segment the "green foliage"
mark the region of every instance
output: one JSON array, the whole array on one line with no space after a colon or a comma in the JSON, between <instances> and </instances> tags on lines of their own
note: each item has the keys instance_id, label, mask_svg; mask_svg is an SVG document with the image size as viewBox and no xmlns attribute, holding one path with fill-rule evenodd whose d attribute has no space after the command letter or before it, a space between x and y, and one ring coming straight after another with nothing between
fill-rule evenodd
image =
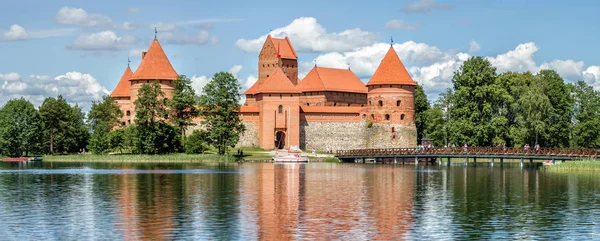
<instances>
[{"instance_id":1,"label":"green foliage","mask_svg":"<svg viewBox=\"0 0 600 241\"><path fill-rule=\"evenodd\" d=\"M201 154L208 149L207 142L209 134L207 131L203 130L194 130L190 136L186 138L185 146L185 150L186 154Z\"/></svg>"},{"instance_id":2,"label":"green foliage","mask_svg":"<svg viewBox=\"0 0 600 241\"><path fill-rule=\"evenodd\" d=\"M241 133L245 131L245 127L241 121L237 112L239 111L240 89L239 81L231 74L226 72L218 72L212 79L203 89L203 94L200 98L201 115L205 118L204 124L209 132L209 140L218 150L218 154L223 155L227 152L227 147L233 147L237 142Z\"/></svg>"},{"instance_id":3,"label":"green foliage","mask_svg":"<svg viewBox=\"0 0 600 241\"><path fill-rule=\"evenodd\" d=\"M23 98L8 101L4 107L0 111L0 149L8 156L14 157L27 156L31 154L36 154L41 151L42 129L42 125L41 118L38 112L31 103Z\"/></svg>"},{"instance_id":4,"label":"green foliage","mask_svg":"<svg viewBox=\"0 0 600 241\"><path fill-rule=\"evenodd\" d=\"M89 139L89 131L84 123L85 115L77 105L71 107L61 95L56 98L46 98L42 104L39 111L44 125L44 147L50 154L59 153L73 153L78 152L85 148Z\"/></svg>"},{"instance_id":5,"label":"green foliage","mask_svg":"<svg viewBox=\"0 0 600 241\"><path fill-rule=\"evenodd\" d=\"M325 161L322 162L331 163L340 163L341 161L341 160L335 157L329 157L323 160Z\"/></svg>"},{"instance_id":6,"label":"green foliage","mask_svg":"<svg viewBox=\"0 0 600 241\"><path fill-rule=\"evenodd\" d=\"M372 128L373 124L373 123L369 118L367 121L367 128Z\"/></svg>"},{"instance_id":7,"label":"green foliage","mask_svg":"<svg viewBox=\"0 0 600 241\"><path fill-rule=\"evenodd\" d=\"M88 125L92 131L89 148L93 153L100 154L108 151L111 147L109 134L112 129L119 124L119 121L123 115L123 114L115 100L109 96L104 96L102 101L93 101L91 109L88 115Z\"/></svg>"},{"instance_id":8,"label":"green foliage","mask_svg":"<svg viewBox=\"0 0 600 241\"><path fill-rule=\"evenodd\" d=\"M107 147L115 151L119 150L118 151L122 154L123 154L123 149L127 147L127 143L126 138L127 134L126 132L132 128L124 129L126 128L120 128L112 131L108 133L107 138Z\"/></svg>"},{"instance_id":9,"label":"green foliage","mask_svg":"<svg viewBox=\"0 0 600 241\"><path fill-rule=\"evenodd\" d=\"M182 138L185 138L185 132L189 126L193 125L192 120L194 117L198 116L199 113L196 107L197 101L195 92L191 85L191 80L184 75L180 75L178 79L173 82L174 86L174 95L172 99L167 102L170 108L171 114L171 120L173 124L177 127Z\"/></svg>"},{"instance_id":10,"label":"green foliage","mask_svg":"<svg viewBox=\"0 0 600 241\"><path fill-rule=\"evenodd\" d=\"M166 123L168 115L168 111L166 107L166 101L164 97L164 93L157 81L150 84L143 84L138 93L138 98L135 102L136 113L135 120L136 124L135 139L135 151L139 153L148 154L162 154L175 152L180 146L178 131L172 126Z\"/></svg>"},{"instance_id":11,"label":"green foliage","mask_svg":"<svg viewBox=\"0 0 600 241\"><path fill-rule=\"evenodd\" d=\"M525 127L528 133L534 133L535 139L534 145L539 143L539 135L544 131L547 126L545 121L552 109L552 106L548 97L544 94L547 90L547 87L541 79L537 78L531 83L528 89L519 100L519 104L522 115L520 119L521 125ZM521 143L526 144L532 141L526 139Z\"/></svg>"},{"instance_id":12,"label":"green foliage","mask_svg":"<svg viewBox=\"0 0 600 241\"><path fill-rule=\"evenodd\" d=\"M577 147L596 148L600 147L600 92L592 90L594 89L581 80L576 83L570 85L573 95L574 104L573 107L573 120L574 124L573 131L573 142Z\"/></svg>"},{"instance_id":13,"label":"green foliage","mask_svg":"<svg viewBox=\"0 0 600 241\"><path fill-rule=\"evenodd\" d=\"M572 108L573 102L570 91L562 78L555 70L542 70L535 76L547 86L546 92L544 92L547 96L552 106L548 114L548 118L545 119L545 124L547 128L543 135L544 139L543 146L565 147L569 147L569 142L571 130Z\"/></svg>"},{"instance_id":14,"label":"green foliage","mask_svg":"<svg viewBox=\"0 0 600 241\"><path fill-rule=\"evenodd\" d=\"M426 113L430 108L429 101L428 103L427 97L422 87L418 83L415 87L414 97L415 111L415 123L417 130L417 141L419 144L424 136L426 127Z\"/></svg>"}]
</instances>

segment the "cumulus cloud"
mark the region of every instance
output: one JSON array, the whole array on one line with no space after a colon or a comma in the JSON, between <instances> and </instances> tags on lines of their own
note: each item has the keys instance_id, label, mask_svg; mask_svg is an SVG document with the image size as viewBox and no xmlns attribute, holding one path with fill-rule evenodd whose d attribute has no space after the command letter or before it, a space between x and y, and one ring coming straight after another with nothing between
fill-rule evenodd
<instances>
[{"instance_id":1,"label":"cumulus cloud","mask_svg":"<svg viewBox=\"0 0 600 241\"><path fill-rule=\"evenodd\" d=\"M415 30L419 28L419 24L412 23L408 23L402 20L395 19L387 22L386 23L384 26L385 29L392 30Z\"/></svg>"},{"instance_id":2,"label":"cumulus cloud","mask_svg":"<svg viewBox=\"0 0 600 241\"><path fill-rule=\"evenodd\" d=\"M378 35L371 32L364 31L358 28L350 29L339 32L330 33L312 17L302 17L294 20L289 25L273 30L269 33L272 37L282 38L286 36L293 42L295 50L301 52L329 52L350 51L358 47L363 46L370 45L376 42ZM235 45L241 50L245 52L259 52L267 37L267 34L255 39L240 39L236 41Z\"/></svg>"},{"instance_id":3,"label":"cumulus cloud","mask_svg":"<svg viewBox=\"0 0 600 241\"><path fill-rule=\"evenodd\" d=\"M130 57L141 58L142 52L147 51L147 49L146 49L135 48L130 50L128 56Z\"/></svg>"},{"instance_id":4,"label":"cumulus cloud","mask_svg":"<svg viewBox=\"0 0 600 241\"><path fill-rule=\"evenodd\" d=\"M478 52L480 49L481 48L479 43L473 40L470 43L469 53L473 54L474 53Z\"/></svg>"},{"instance_id":5,"label":"cumulus cloud","mask_svg":"<svg viewBox=\"0 0 600 241\"><path fill-rule=\"evenodd\" d=\"M452 9L454 6L450 4L438 3L434 0L418 0L418 1L407 5L401 9L402 12L407 13L425 13L437 10L445 10Z\"/></svg>"},{"instance_id":6,"label":"cumulus cloud","mask_svg":"<svg viewBox=\"0 0 600 241\"><path fill-rule=\"evenodd\" d=\"M543 63L540 67L540 69L550 69L554 70L560 74L561 76L566 78L573 77L578 77L582 75L583 70L584 66L584 62L583 61L579 61L577 62L573 60L554 60L549 63Z\"/></svg>"},{"instance_id":7,"label":"cumulus cloud","mask_svg":"<svg viewBox=\"0 0 600 241\"><path fill-rule=\"evenodd\" d=\"M158 38L163 42L167 44L188 45L203 45L209 42L215 43L211 39L210 33L204 30L200 30L199 32L192 34L167 32L158 34Z\"/></svg>"},{"instance_id":8,"label":"cumulus cloud","mask_svg":"<svg viewBox=\"0 0 600 241\"><path fill-rule=\"evenodd\" d=\"M227 71L230 73L236 78L240 81L240 84L242 88L242 93L250 87L256 82L258 78L254 76L250 75L244 79L240 79L239 73L244 67L240 65L234 65ZM204 75L195 75L190 79L192 83L192 87L197 94L201 94L203 89L206 84L212 80L212 78ZM245 98L246 97L242 96L241 104L245 102Z\"/></svg>"},{"instance_id":9,"label":"cumulus cloud","mask_svg":"<svg viewBox=\"0 0 600 241\"><path fill-rule=\"evenodd\" d=\"M117 51L129 48L133 45L139 42L138 38L134 36L130 35L126 35L121 37L117 36L115 32L111 31L104 31L97 33L80 35L70 46L66 47L70 49L81 50L104 51Z\"/></svg>"},{"instance_id":10,"label":"cumulus cloud","mask_svg":"<svg viewBox=\"0 0 600 241\"><path fill-rule=\"evenodd\" d=\"M42 38L56 37L60 36L64 36L72 34L77 30L72 28L52 29L41 30L29 31L23 27L16 24L12 24L8 30L1 33L0 37L0 41L20 41L29 39Z\"/></svg>"},{"instance_id":11,"label":"cumulus cloud","mask_svg":"<svg viewBox=\"0 0 600 241\"><path fill-rule=\"evenodd\" d=\"M135 30L138 26L130 22L118 23L114 23L110 17L104 15L88 13L87 11L82 8L78 8L66 6L59 10L55 16L55 20L58 24L67 25L71 25L80 27L85 28L94 28L98 27L107 28L113 28L125 30Z\"/></svg>"},{"instance_id":12,"label":"cumulus cloud","mask_svg":"<svg viewBox=\"0 0 600 241\"><path fill-rule=\"evenodd\" d=\"M31 75L27 77L22 77L17 73L0 74L0 106L12 99L23 97L31 101L36 106L40 106L44 99L48 97L54 97L61 95L71 104L77 104L85 110L89 110L92 101L101 99L102 96L109 94L109 91L101 85L98 82L92 75L73 71L57 76L54 78L42 75Z\"/></svg>"},{"instance_id":13,"label":"cumulus cloud","mask_svg":"<svg viewBox=\"0 0 600 241\"><path fill-rule=\"evenodd\" d=\"M519 44L515 49L503 54L500 54L495 57L487 57L488 60L496 67L498 72L515 71L521 71L519 72L529 71L534 73L538 71L539 69L533 58L533 54L539 50L538 46L532 42L527 43Z\"/></svg>"},{"instance_id":14,"label":"cumulus cloud","mask_svg":"<svg viewBox=\"0 0 600 241\"><path fill-rule=\"evenodd\" d=\"M595 90L600 91L600 66L590 66L581 74L583 75L583 79L589 84L593 86Z\"/></svg>"}]
</instances>

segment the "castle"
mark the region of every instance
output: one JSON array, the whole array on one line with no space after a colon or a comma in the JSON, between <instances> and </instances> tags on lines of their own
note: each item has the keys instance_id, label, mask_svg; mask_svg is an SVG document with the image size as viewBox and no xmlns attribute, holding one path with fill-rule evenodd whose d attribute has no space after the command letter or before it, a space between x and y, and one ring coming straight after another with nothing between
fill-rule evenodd
<instances>
[{"instance_id":1,"label":"castle","mask_svg":"<svg viewBox=\"0 0 600 241\"><path fill-rule=\"evenodd\" d=\"M267 149L277 148L281 149L298 148L308 150L315 150L333 151L347 149L380 148L410 148L416 146L416 135L414 101L414 90L416 85L391 45L377 69L366 85L349 69L324 68L315 66L302 80L298 80L298 57L288 37L281 39L269 35L264 44L258 58L258 79L254 85L244 92L247 101L240 107L239 115L247 129L240 138L237 146L256 146ZM124 114L121 120L122 126L133 123L135 112L134 102L137 97L137 92L144 83L158 82L161 86L166 98L173 98L173 81L179 76L170 63L158 40L155 38L147 52L142 52L142 61L134 73L128 67L111 95L116 100ZM198 124L193 128L202 128L202 116L193 121Z\"/></svg>"}]
</instances>

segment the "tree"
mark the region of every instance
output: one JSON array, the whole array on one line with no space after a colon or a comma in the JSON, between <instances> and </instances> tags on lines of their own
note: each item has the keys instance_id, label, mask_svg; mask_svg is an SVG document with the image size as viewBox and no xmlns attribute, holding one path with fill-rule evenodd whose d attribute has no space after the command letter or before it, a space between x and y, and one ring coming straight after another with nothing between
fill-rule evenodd
<instances>
[{"instance_id":1,"label":"tree","mask_svg":"<svg viewBox=\"0 0 600 241\"><path fill-rule=\"evenodd\" d=\"M191 85L191 81L184 75L180 75L177 80L174 81L174 95L172 99L168 101L169 106L171 109L172 116L171 118L172 122L177 128L182 138L182 144L185 139L185 132L189 126L193 125L192 120L193 118L198 116L198 111L196 107L197 102L196 99L196 94L194 90Z\"/></svg>"},{"instance_id":2,"label":"tree","mask_svg":"<svg viewBox=\"0 0 600 241\"><path fill-rule=\"evenodd\" d=\"M95 153L102 153L110 148L110 143L109 134L113 128L119 124L119 120L122 118L123 114L119 106L111 96L104 96L102 101L93 101L91 109L88 115L88 124L92 132L90 140L90 150Z\"/></svg>"},{"instance_id":3,"label":"tree","mask_svg":"<svg viewBox=\"0 0 600 241\"><path fill-rule=\"evenodd\" d=\"M168 110L166 106L166 100L160 86L156 81L151 84L143 84L138 93L138 99L134 102L136 110L135 123L136 121L136 141L135 148L138 152L146 154L161 154L175 151L179 145L179 141L177 131L170 125L165 122L168 117Z\"/></svg>"},{"instance_id":4,"label":"tree","mask_svg":"<svg viewBox=\"0 0 600 241\"><path fill-rule=\"evenodd\" d=\"M598 128L600 125L600 94L598 91L594 91L593 88L582 81L578 81L577 83L571 84L572 94L574 100L573 111L573 121L574 125L573 130L573 141L575 145L579 147L594 148L600 147L600 129Z\"/></svg>"},{"instance_id":5,"label":"tree","mask_svg":"<svg viewBox=\"0 0 600 241\"><path fill-rule=\"evenodd\" d=\"M430 106L425 93L422 87L418 83L415 87L414 97L415 113L415 123L417 130L417 143L421 143L421 138L423 138L426 131L426 120L427 118L426 111L430 109Z\"/></svg>"},{"instance_id":6,"label":"tree","mask_svg":"<svg viewBox=\"0 0 600 241\"><path fill-rule=\"evenodd\" d=\"M19 99L9 100L6 104L0 111L0 149L4 150L5 154L12 157L29 156L30 153L39 153L41 146L42 123L39 113L30 102L23 98Z\"/></svg>"},{"instance_id":7,"label":"tree","mask_svg":"<svg viewBox=\"0 0 600 241\"><path fill-rule=\"evenodd\" d=\"M188 154L200 154L204 152L207 148L207 144L206 142L208 138L208 132L204 130L194 130L190 136L187 139L185 143L185 152Z\"/></svg>"},{"instance_id":8,"label":"tree","mask_svg":"<svg viewBox=\"0 0 600 241\"><path fill-rule=\"evenodd\" d=\"M570 91L561 76L555 70L541 70L536 76L536 78L543 82L546 87L546 91L544 92L547 96L552 107L545 121L546 129L543 134L544 139L543 146L554 147L569 147L570 138L572 126L571 122L573 101Z\"/></svg>"},{"instance_id":9,"label":"tree","mask_svg":"<svg viewBox=\"0 0 600 241\"><path fill-rule=\"evenodd\" d=\"M240 107L239 103L240 99L240 92L241 88L237 79L232 74L225 72L220 72L215 74L211 81L203 88L203 94L200 98L201 115L206 119L203 122L206 126L209 133L208 139L218 150L218 154L223 155L227 152L227 148L235 146L239 139L241 133L245 131L245 127L241 121L238 114Z\"/></svg>"},{"instance_id":10,"label":"tree","mask_svg":"<svg viewBox=\"0 0 600 241\"><path fill-rule=\"evenodd\" d=\"M450 132L453 132L453 139L460 145L465 143L471 146L488 146L492 144L495 133L495 126L503 124L505 121L503 116L497 114L496 98L498 95L497 90L493 85L496 78L496 68L492 66L490 62L482 57L472 57L463 63L459 70L455 72L452 82L454 86L454 92L453 105L450 111L452 118L449 124Z\"/></svg>"},{"instance_id":11,"label":"tree","mask_svg":"<svg viewBox=\"0 0 600 241\"><path fill-rule=\"evenodd\" d=\"M80 107L76 106L71 107L61 95L56 98L46 98L42 104L39 111L44 125L44 135L45 145L50 154L54 154L56 152L62 153L67 152L76 152L80 149L85 148L89 137L89 131L85 126L85 116Z\"/></svg>"},{"instance_id":12,"label":"tree","mask_svg":"<svg viewBox=\"0 0 600 241\"><path fill-rule=\"evenodd\" d=\"M546 126L546 120L548 115L552 110L552 106L548 96L545 95L547 87L543 81L539 79L535 79L531 84L526 92L519 100L519 104L522 115L519 120L526 129L528 133L534 133L534 144L539 144L539 139L540 135L544 130ZM523 140L523 144L529 143L530 138Z\"/></svg>"},{"instance_id":13,"label":"tree","mask_svg":"<svg viewBox=\"0 0 600 241\"><path fill-rule=\"evenodd\" d=\"M506 124L501 126L497 126L496 139L495 143L500 143L508 146L523 145L524 132L518 122L518 119L522 112L519 105L519 100L528 90L530 83L534 80L535 76L529 72L521 73L513 72L501 73L496 80L495 87L501 91L496 92L502 95L497 98L498 102L498 113L502 115L506 118Z\"/></svg>"}]
</instances>

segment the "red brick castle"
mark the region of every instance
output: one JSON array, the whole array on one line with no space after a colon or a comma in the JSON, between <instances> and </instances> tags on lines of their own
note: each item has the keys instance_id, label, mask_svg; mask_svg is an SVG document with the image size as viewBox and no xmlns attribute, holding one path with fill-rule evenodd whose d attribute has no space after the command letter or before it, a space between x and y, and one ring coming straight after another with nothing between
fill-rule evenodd
<instances>
[{"instance_id":1,"label":"red brick castle","mask_svg":"<svg viewBox=\"0 0 600 241\"><path fill-rule=\"evenodd\" d=\"M298 80L298 57L289 39L272 38L269 34L258 57L258 79L254 85L244 92L246 102L240 109L239 114L247 129L238 142L238 146L257 146L267 149L279 148L283 149L292 148L324 150L334 151L344 149L371 148L406 148L416 146L416 129L414 121L414 88L416 84L410 76L395 51L391 46L374 74L366 85L349 69L339 69L319 67L315 66L302 80ZM134 72L128 67L111 95L116 99L125 115L121 121L123 125L132 123L135 110L133 103L142 84L158 81L168 99L172 97L173 87L172 81L177 78L177 74L171 65L159 42L155 39L148 50L142 53L142 60L138 69ZM195 121L201 129L201 117Z\"/></svg>"}]
</instances>

